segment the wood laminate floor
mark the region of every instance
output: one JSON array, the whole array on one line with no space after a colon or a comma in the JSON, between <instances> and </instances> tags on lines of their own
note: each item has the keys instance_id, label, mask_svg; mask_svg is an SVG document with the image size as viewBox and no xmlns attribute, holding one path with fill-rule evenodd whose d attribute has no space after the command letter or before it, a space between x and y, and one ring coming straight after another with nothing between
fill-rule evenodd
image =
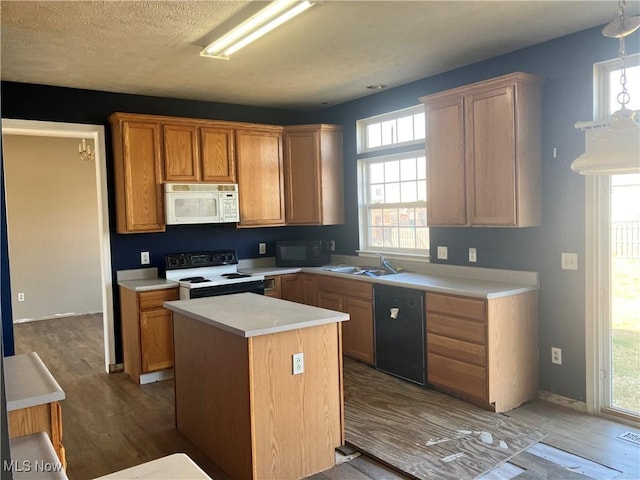
<instances>
[{"instance_id":1,"label":"wood laminate floor","mask_svg":"<svg viewBox=\"0 0 640 480\"><path fill-rule=\"evenodd\" d=\"M213 478L223 480L229 478L174 428L173 383L168 381L138 386L122 373L104 374L102 315L84 315L14 325L16 353L37 352L65 391L66 399L62 402L63 416L63 442L66 449L68 465L67 473L70 479L89 479L177 452L185 452ZM541 401L535 401L498 417L503 424L527 426L538 435L544 434L543 442L562 451L566 451L613 469L612 478L640 479L640 453L639 446L616 437L626 431L640 432L628 426L586 415ZM393 451L393 455L402 456L403 445L390 435L372 451L313 476L313 480L397 480L420 477L403 474L386 466L384 462L391 464L388 455L379 462L371 457L384 457L380 452ZM574 472L567 467L524 451L502 463L516 473L491 473L484 480L511 478L525 479L599 478ZM349 377L360 369L368 375L385 375L361 364L345 361L345 391L350 390ZM432 420L438 408L442 411L441 422L445 426L451 398L437 394L441 400L430 405ZM375 405L388 400L387 390L379 390L386 395L377 395L375 389L364 398L358 398L359 403ZM467 406L471 419L478 413L476 408L461 401L461 416ZM443 478L439 471L422 478ZM414 421L398 419L408 425ZM347 415L347 433L350 427ZM405 436L416 426L412 425Z\"/></svg>"}]
</instances>

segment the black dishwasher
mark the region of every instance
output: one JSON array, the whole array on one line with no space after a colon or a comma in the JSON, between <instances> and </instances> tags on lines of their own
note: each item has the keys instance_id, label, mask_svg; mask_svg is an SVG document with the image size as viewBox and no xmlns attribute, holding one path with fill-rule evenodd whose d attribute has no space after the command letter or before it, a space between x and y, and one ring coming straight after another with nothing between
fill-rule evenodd
<instances>
[{"instance_id":1,"label":"black dishwasher","mask_svg":"<svg viewBox=\"0 0 640 480\"><path fill-rule=\"evenodd\" d=\"M374 285L374 305L375 319L374 326L376 367L377 369L425 386L426 361L425 356L425 336L424 295L423 291L385 285L378 284Z\"/></svg>"}]
</instances>

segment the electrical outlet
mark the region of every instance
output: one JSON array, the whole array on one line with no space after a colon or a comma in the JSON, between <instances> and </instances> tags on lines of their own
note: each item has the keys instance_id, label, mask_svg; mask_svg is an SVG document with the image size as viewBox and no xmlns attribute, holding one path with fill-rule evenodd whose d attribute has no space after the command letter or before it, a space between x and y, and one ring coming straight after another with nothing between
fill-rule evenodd
<instances>
[{"instance_id":1,"label":"electrical outlet","mask_svg":"<svg viewBox=\"0 0 640 480\"><path fill-rule=\"evenodd\" d=\"M146 265L150 264L150 259L149 252L147 251L145 252L140 252L140 261L142 265Z\"/></svg>"},{"instance_id":2,"label":"electrical outlet","mask_svg":"<svg viewBox=\"0 0 640 480\"><path fill-rule=\"evenodd\" d=\"M259 243L259 254L262 255L266 254L266 243L261 243L263 242Z\"/></svg>"},{"instance_id":3,"label":"electrical outlet","mask_svg":"<svg viewBox=\"0 0 640 480\"><path fill-rule=\"evenodd\" d=\"M555 347L551 347L551 360L553 364L556 364L561 365L562 363L562 353L561 348Z\"/></svg>"},{"instance_id":4,"label":"electrical outlet","mask_svg":"<svg viewBox=\"0 0 640 480\"><path fill-rule=\"evenodd\" d=\"M304 373L304 357L303 353L295 353L297 354L293 354L292 359L293 371L293 375L296 375Z\"/></svg>"},{"instance_id":5,"label":"electrical outlet","mask_svg":"<svg viewBox=\"0 0 640 480\"><path fill-rule=\"evenodd\" d=\"M476 248L469 248L469 262L474 262L474 264L477 260L477 252Z\"/></svg>"},{"instance_id":6,"label":"electrical outlet","mask_svg":"<svg viewBox=\"0 0 640 480\"><path fill-rule=\"evenodd\" d=\"M437 249L437 258L445 260L448 259L448 248L445 246L438 246Z\"/></svg>"},{"instance_id":7,"label":"electrical outlet","mask_svg":"<svg viewBox=\"0 0 640 480\"><path fill-rule=\"evenodd\" d=\"M18 302L24 302L25 300L25 294L23 293L18 293L17 296Z\"/></svg>"},{"instance_id":8,"label":"electrical outlet","mask_svg":"<svg viewBox=\"0 0 640 480\"><path fill-rule=\"evenodd\" d=\"M565 270L578 270L578 253L564 253L564 251L561 255L561 268Z\"/></svg>"},{"instance_id":9,"label":"electrical outlet","mask_svg":"<svg viewBox=\"0 0 640 480\"><path fill-rule=\"evenodd\" d=\"M331 252L335 252L335 242L334 240L330 240L328 243L329 247L329 251Z\"/></svg>"}]
</instances>

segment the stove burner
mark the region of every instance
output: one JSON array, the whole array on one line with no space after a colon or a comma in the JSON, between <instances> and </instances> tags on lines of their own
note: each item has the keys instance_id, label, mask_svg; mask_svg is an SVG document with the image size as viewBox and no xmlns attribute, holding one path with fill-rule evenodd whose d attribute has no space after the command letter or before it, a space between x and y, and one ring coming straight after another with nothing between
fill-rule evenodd
<instances>
[{"instance_id":1,"label":"stove burner","mask_svg":"<svg viewBox=\"0 0 640 480\"><path fill-rule=\"evenodd\" d=\"M200 283L209 281L205 278L201 276L194 276L192 277L188 277L180 279L180 281L183 281L193 283Z\"/></svg>"},{"instance_id":2,"label":"stove burner","mask_svg":"<svg viewBox=\"0 0 640 480\"><path fill-rule=\"evenodd\" d=\"M220 275L222 276L231 279L242 278L251 277L251 274L237 273L227 273Z\"/></svg>"}]
</instances>

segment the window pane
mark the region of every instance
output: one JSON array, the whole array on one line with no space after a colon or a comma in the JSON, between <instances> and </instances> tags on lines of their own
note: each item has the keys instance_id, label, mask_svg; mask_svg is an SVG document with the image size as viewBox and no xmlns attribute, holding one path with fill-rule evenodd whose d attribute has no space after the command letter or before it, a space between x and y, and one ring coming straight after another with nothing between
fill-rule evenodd
<instances>
[{"instance_id":1,"label":"window pane","mask_svg":"<svg viewBox=\"0 0 640 480\"><path fill-rule=\"evenodd\" d=\"M417 201L417 182L403 182L401 185L401 202L413 202Z\"/></svg>"},{"instance_id":2,"label":"window pane","mask_svg":"<svg viewBox=\"0 0 640 480\"><path fill-rule=\"evenodd\" d=\"M377 124L372 124L367 126L367 140L366 144L367 148L373 148L381 146L381 127L379 123L375 123Z\"/></svg>"},{"instance_id":3,"label":"window pane","mask_svg":"<svg viewBox=\"0 0 640 480\"><path fill-rule=\"evenodd\" d=\"M385 226L396 226L398 223L398 210L396 209L384 209L383 220Z\"/></svg>"},{"instance_id":4,"label":"window pane","mask_svg":"<svg viewBox=\"0 0 640 480\"><path fill-rule=\"evenodd\" d=\"M426 179L426 157L422 156L416 159L417 167L417 178L420 179Z\"/></svg>"},{"instance_id":5,"label":"window pane","mask_svg":"<svg viewBox=\"0 0 640 480\"><path fill-rule=\"evenodd\" d=\"M398 203L401 201L400 194L400 184L398 183L385 184L385 203Z\"/></svg>"},{"instance_id":6,"label":"window pane","mask_svg":"<svg viewBox=\"0 0 640 480\"><path fill-rule=\"evenodd\" d=\"M384 169L385 169L384 163L380 162L381 163L369 163L368 166L369 177L368 179L369 183L383 183L385 179Z\"/></svg>"},{"instance_id":7,"label":"window pane","mask_svg":"<svg viewBox=\"0 0 640 480\"><path fill-rule=\"evenodd\" d=\"M395 128L395 119L390 121L386 121L382 123L382 145L391 145L394 143L393 138L393 133Z\"/></svg>"},{"instance_id":8,"label":"window pane","mask_svg":"<svg viewBox=\"0 0 640 480\"><path fill-rule=\"evenodd\" d=\"M371 209L369 212L369 225L372 226L382 226L383 224L383 210L381 209Z\"/></svg>"},{"instance_id":9,"label":"window pane","mask_svg":"<svg viewBox=\"0 0 640 480\"><path fill-rule=\"evenodd\" d=\"M425 250L429 248L429 232L428 228L416 228L416 248L425 249Z\"/></svg>"},{"instance_id":10,"label":"window pane","mask_svg":"<svg viewBox=\"0 0 640 480\"><path fill-rule=\"evenodd\" d=\"M370 229L369 240L369 245L376 247L384 247L384 229L381 227L374 227Z\"/></svg>"},{"instance_id":11,"label":"window pane","mask_svg":"<svg viewBox=\"0 0 640 480\"><path fill-rule=\"evenodd\" d=\"M410 226L415 224L415 208L404 208L398 210L399 225L404 226Z\"/></svg>"},{"instance_id":12,"label":"window pane","mask_svg":"<svg viewBox=\"0 0 640 480\"><path fill-rule=\"evenodd\" d=\"M417 200L420 201L426 201L427 199L427 190L426 181L418 181L417 184Z\"/></svg>"},{"instance_id":13,"label":"window pane","mask_svg":"<svg viewBox=\"0 0 640 480\"><path fill-rule=\"evenodd\" d=\"M423 111L422 113L414 115L414 139L425 139L425 115Z\"/></svg>"},{"instance_id":14,"label":"window pane","mask_svg":"<svg viewBox=\"0 0 640 480\"><path fill-rule=\"evenodd\" d=\"M416 168L416 162L414 158L407 159L401 160L400 165L400 179L404 181L407 180L414 180L417 178L416 173L417 175Z\"/></svg>"},{"instance_id":15,"label":"window pane","mask_svg":"<svg viewBox=\"0 0 640 480\"><path fill-rule=\"evenodd\" d=\"M376 204L377 203L384 203L384 184L377 184L372 186L371 184L369 194L369 199L368 203Z\"/></svg>"},{"instance_id":16,"label":"window pane","mask_svg":"<svg viewBox=\"0 0 640 480\"><path fill-rule=\"evenodd\" d=\"M384 172L386 182L396 182L400 180L399 171L399 161L390 161L384 163L385 167L385 174Z\"/></svg>"},{"instance_id":17,"label":"window pane","mask_svg":"<svg viewBox=\"0 0 640 480\"><path fill-rule=\"evenodd\" d=\"M416 240L415 235L415 230L412 228L402 228L397 229L399 230L398 238L399 242L399 248L415 248L415 244Z\"/></svg>"},{"instance_id":18,"label":"window pane","mask_svg":"<svg viewBox=\"0 0 640 480\"><path fill-rule=\"evenodd\" d=\"M398 130L397 139L397 143L407 142L414 140L413 114L410 116L402 117L397 120L397 126Z\"/></svg>"},{"instance_id":19,"label":"window pane","mask_svg":"<svg viewBox=\"0 0 640 480\"><path fill-rule=\"evenodd\" d=\"M636 66L625 68L626 76L626 87L630 97L629 102L626 106L628 109L635 110L640 109L640 88L636 87L640 84L640 65ZM618 96L622 90L622 86L620 82L620 78L621 70L615 70L610 72L609 79L609 87L610 109L609 113L613 113L622 107L618 101Z\"/></svg>"},{"instance_id":20,"label":"window pane","mask_svg":"<svg viewBox=\"0 0 640 480\"><path fill-rule=\"evenodd\" d=\"M420 227L426 227L427 225L427 212L426 207L419 207L415 209L415 219L416 223L415 224Z\"/></svg>"},{"instance_id":21,"label":"window pane","mask_svg":"<svg viewBox=\"0 0 640 480\"><path fill-rule=\"evenodd\" d=\"M398 228L385 228L384 233L384 246L394 248L398 248Z\"/></svg>"}]
</instances>

